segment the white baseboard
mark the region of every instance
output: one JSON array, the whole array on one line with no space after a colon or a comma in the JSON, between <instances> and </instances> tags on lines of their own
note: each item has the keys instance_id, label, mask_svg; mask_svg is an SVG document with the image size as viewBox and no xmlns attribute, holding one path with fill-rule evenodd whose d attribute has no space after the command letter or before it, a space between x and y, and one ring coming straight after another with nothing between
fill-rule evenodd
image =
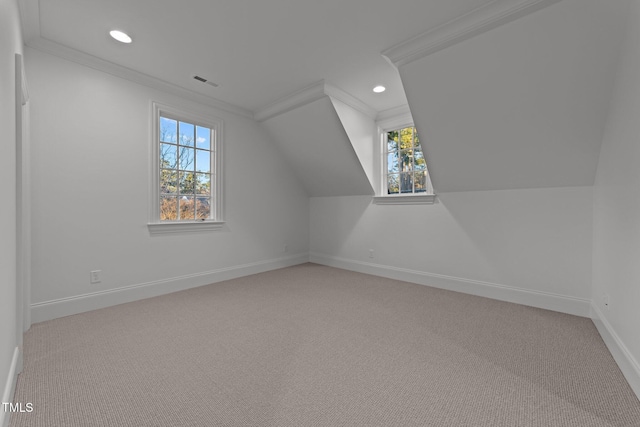
<instances>
[{"instance_id":1,"label":"white baseboard","mask_svg":"<svg viewBox=\"0 0 640 427\"><path fill-rule=\"evenodd\" d=\"M407 269L341 258L312 252L309 257L310 262L393 279L454 291L540 308L589 318L590 312L590 300L544 292L528 290L509 286L474 280L454 277Z\"/></svg>"},{"instance_id":2,"label":"white baseboard","mask_svg":"<svg viewBox=\"0 0 640 427\"><path fill-rule=\"evenodd\" d=\"M603 340L636 396L640 399L640 364L629 351L606 318L597 306L591 303L591 317Z\"/></svg>"},{"instance_id":3,"label":"white baseboard","mask_svg":"<svg viewBox=\"0 0 640 427\"><path fill-rule=\"evenodd\" d=\"M308 262L308 253L302 253L285 257L223 268L205 272L127 286L113 289L31 304L31 321L35 323L75 314L179 291L223 281L277 269L291 266Z\"/></svg>"},{"instance_id":4,"label":"white baseboard","mask_svg":"<svg viewBox=\"0 0 640 427\"><path fill-rule=\"evenodd\" d=\"M6 403L13 402L14 395L16 387L17 379L19 372L19 361L21 357L19 347L15 347L11 365L8 373L3 395L1 403ZM10 412L4 412L4 404L0 408L0 427L8 427L10 418Z\"/></svg>"}]
</instances>

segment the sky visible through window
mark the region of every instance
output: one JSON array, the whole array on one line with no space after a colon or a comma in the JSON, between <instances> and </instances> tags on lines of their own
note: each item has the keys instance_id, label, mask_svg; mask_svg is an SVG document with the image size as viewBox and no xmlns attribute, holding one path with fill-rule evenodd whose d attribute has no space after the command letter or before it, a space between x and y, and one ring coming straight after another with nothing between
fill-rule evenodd
<instances>
[{"instance_id":1,"label":"sky visible through window","mask_svg":"<svg viewBox=\"0 0 640 427\"><path fill-rule=\"evenodd\" d=\"M212 129L167 117L160 117L159 129L160 145L160 221L191 220L202 220L211 218L212 193L211 189L212 177L215 172L212 168L215 152L212 148Z\"/></svg>"}]
</instances>

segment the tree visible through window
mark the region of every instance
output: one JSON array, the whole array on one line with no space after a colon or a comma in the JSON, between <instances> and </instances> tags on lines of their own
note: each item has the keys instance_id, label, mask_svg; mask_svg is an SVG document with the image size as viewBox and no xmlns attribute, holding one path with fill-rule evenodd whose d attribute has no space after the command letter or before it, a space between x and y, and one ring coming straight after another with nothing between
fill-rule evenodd
<instances>
[{"instance_id":1,"label":"tree visible through window","mask_svg":"<svg viewBox=\"0 0 640 427\"><path fill-rule=\"evenodd\" d=\"M212 182L215 183L213 165L215 165L215 133L213 129L170 117L161 115L159 120L160 186L160 221L190 220L203 220L212 218L212 205L214 201L212 195Z\"/></svg>"},{"instance_id":2,"label":"tree visible through window","mask_svg":"<svg viewBox=\"0 0 640 427\"><path fill-rule=\"evenodd\" d=\"M399 129L386 132L386 142L384 146L384 156L386 165L385 172L385 180L388 195L399 194L426 193L428 188L428 181L426 163L416 128L414 127L408 127Z\"/></svg>"}]
</instances>

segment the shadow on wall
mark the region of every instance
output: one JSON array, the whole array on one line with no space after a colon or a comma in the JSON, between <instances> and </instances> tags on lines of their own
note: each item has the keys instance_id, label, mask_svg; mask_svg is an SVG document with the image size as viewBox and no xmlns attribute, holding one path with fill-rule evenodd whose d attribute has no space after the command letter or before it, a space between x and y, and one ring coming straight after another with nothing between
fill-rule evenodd
<instances>
[{"instance_id":1,"label":"shadow on wall","mask_svg":"<svg viewBox=\"0 0 640 427\"><path fill-rule=\"evenodd\" d=\"M375 229L370 227L365 214L371 207L371 196L351 196L349 197L316 197L310 199L310 252L317 252L325 255L342 256L349 253L347 246L354 241L369 248L375 248L377 239ZM360 235L364 230L364 236Z\"/></svg>"},{"instance_id":2,"label":"shadow on wall","mask_svg":"<svg viewBox=\"0 0 640 427\"><path fill-rule=\"evenodd\" d=\"M431 205L373 205L370 197L364 196L310 198L310 252L348 262L373 264L385 268L407 270L454 279L463 279L578 298L589 298L591 282L591 257L592 189L588 187L512 190L447 193L438 195L438 203ZM369 253L370 248L374 250L373 258Z\"/></svg>"},{"instance_id":3,"label":"shadow on wall","mask_svg":"<svg viewBox=\"0 0 640 427\"><path fill-rule=\"evenodd\" d=\"M500 284L583 298L589 298L591 280L590 269L592 242L591 234L592 214L592 189L587 186L566 188L513 190L446 193L438 196L442 204L466 235L486 264L492 282Z\"/></svg>"}]
</instances>

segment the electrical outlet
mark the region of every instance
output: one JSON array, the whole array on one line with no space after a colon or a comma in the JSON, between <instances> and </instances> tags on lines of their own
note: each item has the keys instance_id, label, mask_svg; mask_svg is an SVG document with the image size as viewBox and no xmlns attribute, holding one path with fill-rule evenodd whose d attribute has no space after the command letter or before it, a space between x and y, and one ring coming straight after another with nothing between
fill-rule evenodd
<instances>
[{"instance_id":1,"label":"electrical outlet","mask_svg":"<svg viewBox=\"0 0 640 427\"><path fill-rule=\"evenodd\" d=\"M610 309L610 299L608 294L606 293L604 293L603 296L603 303L604 307L608 310Z\"/></svg>"},{"instance_id":2,"label":"electrical outlet","mask_svg":"<svg viewBox=\"0 0 640 427\"><path fill-rule=\"evenodd\" d=\"M373 249L369 249L369 258L374 258L374 251Z\"/></svg>"},{"instance_id":3,"label":"electrical outlet","mask_svg":"<svg viewBox=\"0 0 640 427\"><path fill-rule=\"evenodd\" d=\"M101 276L102 278L101 270L95 270L90 272L90 282L93 284L102 282L101 281Z\"/></svg>"}]
</instances>

